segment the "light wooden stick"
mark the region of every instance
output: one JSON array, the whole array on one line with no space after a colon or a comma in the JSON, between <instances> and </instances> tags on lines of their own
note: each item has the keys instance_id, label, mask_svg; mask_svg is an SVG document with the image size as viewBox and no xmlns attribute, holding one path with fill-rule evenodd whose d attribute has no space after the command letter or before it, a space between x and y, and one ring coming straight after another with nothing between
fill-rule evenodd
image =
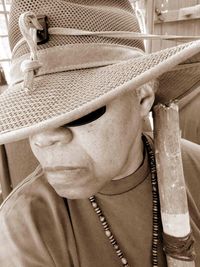
<instances>
[{"instance_id":1,"label":"light wooden stick","mask_svg":"<svg viewBox=\"0 0 200 267\"><path fill-rule=\"evenodd\" d=\"M164 233L174 237L186 237L191 231L189 219L188 207L187 200L181 155L180 140L179 118L178 107L174 102L170 106L166 106L159 104L154 107L154 131L155 149L156 165L157 169L159 193L161 209L161 215ZM168 267L194 267L195 263L193 262L177 260L169 256L167 256Z\"/></svg>"}]
</instances>

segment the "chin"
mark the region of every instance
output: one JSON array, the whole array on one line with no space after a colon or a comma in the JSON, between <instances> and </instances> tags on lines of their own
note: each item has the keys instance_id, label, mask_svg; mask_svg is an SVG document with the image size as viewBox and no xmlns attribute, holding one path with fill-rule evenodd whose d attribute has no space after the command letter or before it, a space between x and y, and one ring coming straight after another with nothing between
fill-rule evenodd
<instances>
[{"instance_id":1,"label":"chin","mask_svg":"<svg viewBox=\"0 0 200 267\"><path fill-rule=\"evenodd\" d=\"M93 188L73 188L75 189L70 188L69 190L69 188L63 189L65 188L59 189L55 189L57 188L53 187L57 194L61 197L69 199L86 199L96 194L99 190L97 188L96 190Z\"/></svg>"}]
</instances>

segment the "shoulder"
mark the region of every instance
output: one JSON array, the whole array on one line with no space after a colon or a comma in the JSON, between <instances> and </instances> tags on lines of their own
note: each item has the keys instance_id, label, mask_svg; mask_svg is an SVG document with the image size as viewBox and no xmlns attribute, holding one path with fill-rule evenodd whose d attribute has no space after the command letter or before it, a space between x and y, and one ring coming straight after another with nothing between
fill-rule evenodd
<instances>
[{"instance_id":1,"label":"shoulder","mask_svg":"<svg viewBox=\"0 0 200 267\"><path fill-rule=\"evenodd\" d=\"M199 165L200 159L200 145L196 144L184 139L182 139L181 142L181 148L183 164L184 172L199 172L200 174L200 163Z\"/></svg>"},{"instance_id":2,"label":"shoulder","mask_svg":"<svg viewBox=\"0 0 200 267\"><path fill-rule=\"evenodd\" d=\"M46 216L52 219L58 216L58 213L64 211L64 203L63 198L60 197L49 184L45 178L42 174L41 168L39 166L34 172L18 185L4 201L0 207L0 231L3 232L3 225L7 228L9 227L9 232L14 230L15 226L22 232L24 231L23 227L24 223L30 227L29 231L32 232L31 226L33 221L35 225L40 225L46 221Z\"/></svg>"},{"instance_id":3,"label":"shoulder","mask_svg":"<svg viewBox=\"0 0 200 267\"><path fill-rule=\"evenodd\" d=\"M200 159L200 146L197 144L196 144L184 139L182 139L181 142L181 147L182 157L183 167L186 184L188 187L188 189L196 195L199 195L200 181L200 163L199 165Z\"/></svg>"},{"instance_id":4,"label":"shoulder","mask_svg":"<svg viewBox=\"0 0 200 267\"><path fill-rule=\"evenodd\" d=\"M200 147L199 145L186 140L182 140L181 144L182 152L182 156L183 168L186 186L188 198L188 203L190 211L190 214L198 221L200 218L200 193L199 195L200 187L200 163L199 165L200 159ZM198 217L197 216L198 213Z\"/></svg>"},{"instance_id":5,"label":"shoulder","mask_svg":"<svg viewBox=\"0 0 200 267\"><path fill-rule=\"evenodd\" d=\"M192 142L185 139L181 139L181 145L183 156L184 158L184 156L188 157L187 156L191 157L196 156L200 158L200 145L197 144Z\"/></svg>"},{"instance_id":6,"label":"shoulder","mask_svg":"<svg viewBox=\"0 0 200 267\"><path fill-rule=\"evenodd\" d=\"M64 219L66 216L65 205L63 199L57 195L53 188L48 183L42 175L40 167L38 169L28 177L18 186L12 192L2 204L0 208L0 262L4 267L11 266L39 266L36 264L40 262L40 266L55 266L52 261L52 257L49 250L54 244L49 236L50 232L57 245L61 240L57 241L59 234L61 231L61 225L66 224ZM65 213L65 217L61 216Z\"/></svg>"},{"instance_id":7,"label":"shoulder","mask_svg":"<svg viewBox=\"0 0 200 267\"><path fill-rule=\"evenodd\" d=\"M15 208L19 208L18 212L20 213L20 209L21 210L25 209L27 206L31 206L34 203L42 203L44 200L45 202L54 201L52 200L59 197L57 195L51 186L48 183L44 177L42 173L42 170L40 166L38 166L35 171L31 174L18 185L9 195L3 202L0 207L0 216L8 214L10 214L11 210Z\"/></svg>"}]
</instances>

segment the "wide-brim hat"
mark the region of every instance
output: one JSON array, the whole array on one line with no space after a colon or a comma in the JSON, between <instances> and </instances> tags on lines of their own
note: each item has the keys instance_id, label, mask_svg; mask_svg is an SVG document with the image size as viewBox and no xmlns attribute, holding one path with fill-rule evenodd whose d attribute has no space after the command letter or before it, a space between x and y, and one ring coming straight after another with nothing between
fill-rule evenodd
<instances>
[{"instance_id":1,"label":"wide-brim hat","mask_svg":"<svg viewBox=\"0 0 200 267\"><path fill-rule=\"evenodd\" d=\"M41 131L68 123L81 117L103 106L116 97L155 79L160 82L156 94L156 102L168 103L172 100L180 98L198 86L200 79L200 40L187 43L147 55L144 51L143 39L153 37L141 34L135 13L128 0L117 1L113 0L72 0L68 1L52 0L37 0L27 1L13 0L10 15L10 27L9 34L12 53L11 78L11 83L9 87L0 97L0 144L19 140Z\"/></svg>"}]
</instances>

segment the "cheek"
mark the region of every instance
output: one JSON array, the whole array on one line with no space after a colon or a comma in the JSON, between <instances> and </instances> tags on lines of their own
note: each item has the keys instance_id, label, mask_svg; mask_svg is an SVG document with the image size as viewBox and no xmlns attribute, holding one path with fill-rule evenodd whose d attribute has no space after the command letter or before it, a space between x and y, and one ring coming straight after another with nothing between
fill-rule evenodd
<instances>
[{"instance_id":1,"label":"cheek","mask_svg":"<svg viewBox=\"0 0 200 267\"><path fill-rule=\"evenodd\" d=\"M125 141L127 140L125 135L124 128L120 128L119 126L115 128L111 126L112 127L98 127L100 128L95 127L95 129L91 127L88 131L81 135L81 143L84 149L92 160L94 171L96 177L103 180L107 177L108 180L113 178L120 170L123 166L124 162L127 157L128 145Z\"/></svg>"},{"instance_id":2,"label":"cheek","mask_svg":"<svg viewBox=\"0 0 200 267\"><path fill-rule=\"evenodd\" d=\"M32 151L34 155L42 166L52 166L58 164L59 166L65 163L65 161L66 155L65 155L63 150L58 147L57 148L53 147L40 148L34 144L33 140L30 140L30 143Z\"/></svg>"},{"instance_id":3,"label":"cheek","mask_svg":"<svg viewBox=\"0 0 200 267\"><path fill-rule=\"evenodd\" d=\"M107 119L106 117L97 123L92 124L88 127L86 127L80 135L80 142L83 146L85 151L89 154L93 161L94 168L96 176L103 178L108 177L112 178L119 173L126 163L133 147L134 141L138 136L141 132L141 128L138 111L135 107L131 106L123 106L119 112L115 113Z\"/></svg>"}]
</instances>

